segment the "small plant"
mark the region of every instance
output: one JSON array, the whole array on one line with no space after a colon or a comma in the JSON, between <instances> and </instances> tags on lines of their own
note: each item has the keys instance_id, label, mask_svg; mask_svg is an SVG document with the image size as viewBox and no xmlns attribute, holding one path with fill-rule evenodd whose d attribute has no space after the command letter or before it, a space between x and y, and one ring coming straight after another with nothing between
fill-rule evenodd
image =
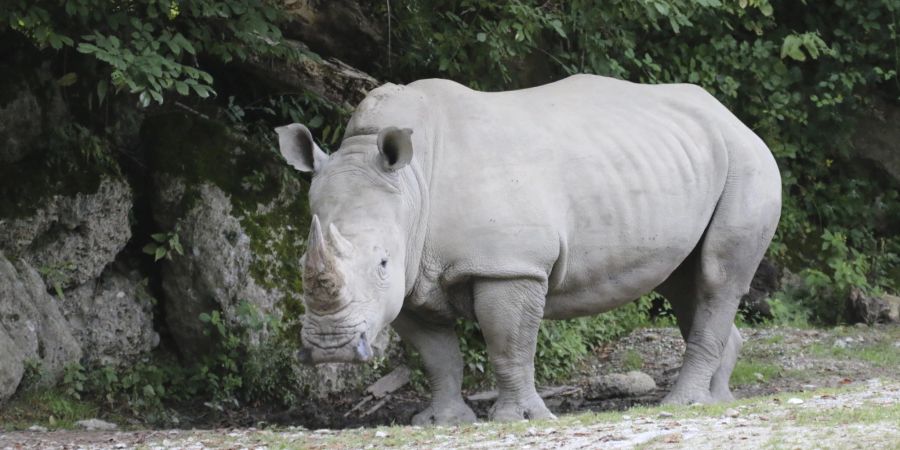
<instances>
[{"instance_id":1,"label":"small plant","mask_svg":"<svg viewBox=\"0 0 900 450\"><path fill-rule=\"evenodd\" d=\"M68 262L64 262L62 263L39 267L38 271L49 285L52 286L58 299L64 300L63 287L71 281L71 272L74 271L75 267L74 263Z\"/></svg>"},{"instance_id":2,"label":"small plant","mask_svg":"<svg viewBox=\"0 0 900 450\"><path fill-rule=\"evenodd\" d=\"M176 230L171 232L157 233L151 235L152 241L143 248L143 252L154 257L154 262L158 261L164 258L171 260L174 252L180 255L184 254L178 233L177 227Z\"/></svg>"},{"instance_id":3,"label":"small plant","mask_svg":"<svg viewBox=\"0 0 900 450\"><path fill-rule=\"evenodd\" d=\"M64 370L63 379L61 385L66 395L77 400L81 400L82 394L85 390L85 383L88 379L83 366L76 362L65 366Z\"/></svg>"},{"instance_id":4,"label":"small plant","mask_svg":"<svg viewBox=\"0 0 900 450\"><path fill-rule=\"evenodd\" d=\"M644 362L643 358L640 353L634 350L628 350L624 356L622 361L624 369L631 371L637 370L641 370L644 366Z\"/></svg>"}]
</instances>

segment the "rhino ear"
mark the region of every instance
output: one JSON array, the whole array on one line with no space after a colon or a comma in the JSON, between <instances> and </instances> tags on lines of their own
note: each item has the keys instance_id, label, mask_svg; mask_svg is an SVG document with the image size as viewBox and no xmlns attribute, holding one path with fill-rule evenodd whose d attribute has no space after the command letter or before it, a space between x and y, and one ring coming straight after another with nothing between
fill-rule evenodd
<instances>
[{"instance_id":1,"label":"rhino ear","mask_svg":"<svg viewBox=\"0 0 900 450\"><path fill-rule=\"evenodd\" d=\"M302 124L296 123L280 127L275 129L278 135L280 152L290 165L299 171L304 172L315 172L321 169L328 157L314 142L311 132Z\"/></svg>"},{"instance_id":2,"label":"rhino ear","mask_svg":"<svg viewBox=\"0 0 900 450\"><path fill-rule=\"evenodd\" d=\"M401 129L394 127L390 127L380 130L377 141L379 150L382 155L385 168L389 170L397 170L407 165L412 160L413 152L413 148L411 138L413 131L407 128Z\"/></svg>"}]
</instances>

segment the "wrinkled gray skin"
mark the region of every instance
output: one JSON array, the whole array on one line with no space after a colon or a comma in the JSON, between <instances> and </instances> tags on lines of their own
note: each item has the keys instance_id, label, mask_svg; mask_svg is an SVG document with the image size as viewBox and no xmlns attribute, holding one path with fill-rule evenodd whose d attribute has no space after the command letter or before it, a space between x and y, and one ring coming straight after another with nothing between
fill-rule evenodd
<instances>
[{"instance_id":1,"label":"wrinkled gray skin","mask_svg":"<svg viewBox=\"0 0 900 450\"><path fill-rule=\"evenodd\" d=\"M327 156L316 146L306 128L298 124L278 128L281 152L296 169L314 173L309 199L314 216L304 270L307 308L301 357L312 362L369 360L373 336L389 324L421 353L433 393L431 405L412 419L414 424L472 422L476 417L460 396L463 364L453 326L457 316L477 320L483 330L500 395L490 412L491 420L554 417L535 391L533 362L540 319L563 319L601 313L627 303L656 288L671 301L686 345L683 367L665 403L715 402L733 399L727 384L743 340L732 323L739 303L773 235L780 213L780 175L767 145L710 95L694 85L643 85L582 74L538 88L485 94L446 80L422 80L403 86L388 84L373 90L353 114L339 151Z\"/></svg>"}]
</instances>

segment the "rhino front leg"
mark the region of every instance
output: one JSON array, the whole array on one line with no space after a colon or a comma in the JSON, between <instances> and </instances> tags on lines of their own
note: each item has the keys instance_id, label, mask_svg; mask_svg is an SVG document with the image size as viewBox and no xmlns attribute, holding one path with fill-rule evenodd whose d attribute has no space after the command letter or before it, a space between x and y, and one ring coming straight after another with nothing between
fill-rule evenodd
<instances>
[{"instance_id":1,"label":"rhino front leg","mask_svg":"<svg viewBox=\"0 0 900 450\"><path fill-rule=\"evenodd\" d=\"M474 284L474 311L486 341L488 354L495 373L499 397L491 409L489 419L497 421L509 421L527 419L555 418L536 392L534 381L534 359L538 330L543 314L546 292L546 283L530 280L480 280Z\"/></svg>"},{"instance_id":2,"label":"rhino front leg","mask_svg":"<svg viewBox=\"0 0 900 450\"><path fill-rule=\"evenodd\" d=\"M451 425L476 422L476 415L464 401L461 394L461 388L463 373L463 360L459 348L458 339L452 326L436 325L423 321L408 313L401 312L392 325L402 339L412 345L421 355L432 392L431 405L412 418L412 425Z\"/></svg>"}]
</instances>

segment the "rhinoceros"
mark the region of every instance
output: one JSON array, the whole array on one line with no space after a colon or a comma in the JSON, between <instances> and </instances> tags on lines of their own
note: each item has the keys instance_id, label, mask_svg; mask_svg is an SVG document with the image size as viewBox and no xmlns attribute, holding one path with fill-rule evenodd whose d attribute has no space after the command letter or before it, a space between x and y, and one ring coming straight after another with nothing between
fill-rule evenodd
<instances>
[{"instance_id":1,"label":"rhinoceros","mask_svg":"<svg viewBox=\"0 0 900 450\"><path fill-rule=\"evenodd\" d=\"M534 357L541 319L565 319L603 313L655 290L669 299L686 345L681 372L663 402L683 404L732 400L728 382L743 340L733 322L739 304L774 233L780 215L781 197L780 175L773 156L763 141L704 89L690 84L643 85L594 75L577 75L543 86L507 92L479 92L449 80L427 79L404 85L386 84L371 91L356 109L347 126L339 150L326 155L303 124L291 124L277 129L281 154L296 170L313 173L309 195L312 220L306 253L302 257L305 307L300 358L310 362L363 362L372 358L371 342L388 324L420 353L433 395L429 407L413 417L413 424L449 424L475 421L476 417L461 395L463 363L453 325L459 317L477 321L484 335L499 394L488 415L492 421L554 417L535 390Z\"/></svg>"}]
</instances>

